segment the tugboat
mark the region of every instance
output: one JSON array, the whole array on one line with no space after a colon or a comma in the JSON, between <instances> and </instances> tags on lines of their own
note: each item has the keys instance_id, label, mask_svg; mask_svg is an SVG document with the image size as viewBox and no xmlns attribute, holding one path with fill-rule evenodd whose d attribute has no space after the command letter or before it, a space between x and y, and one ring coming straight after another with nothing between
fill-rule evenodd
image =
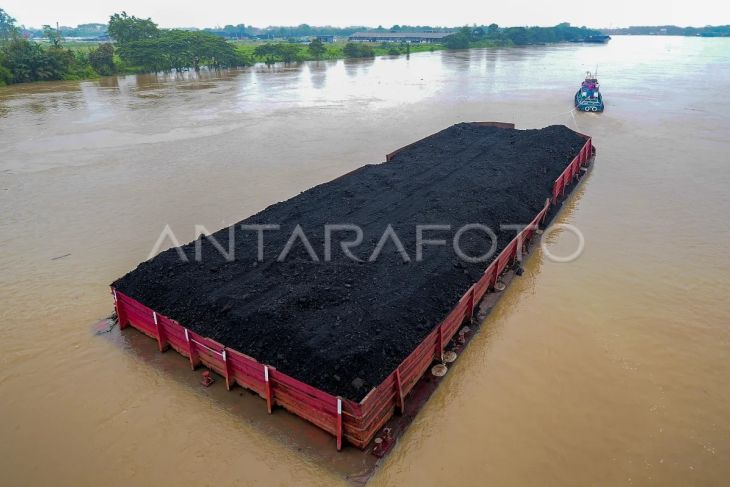
<instances>
[{"instance_id":1,"label":"tugboat","mask_svg":"<svg viewBox=\"0 0 730 487\"><path fill-rule=\"evenodd\" d=\"M604 105L601 94L599 90L599 85L596 74L595 76L590 72L586 72L586 77L582 84L580 89L575 93L575 106L577 110L587 112L603 112L604 108Z\"/></svg>"}]
</instances>

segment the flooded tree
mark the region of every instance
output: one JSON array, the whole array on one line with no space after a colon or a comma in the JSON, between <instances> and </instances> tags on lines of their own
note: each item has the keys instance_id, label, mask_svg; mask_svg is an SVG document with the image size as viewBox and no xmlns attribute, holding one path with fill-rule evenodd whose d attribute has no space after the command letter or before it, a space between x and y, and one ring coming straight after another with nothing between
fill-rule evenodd
<instances>
[{"instance_id":1,"label":"flooded tree","mask_svg":"<svg viewBox=\"0 0 730 487\"><path fill-rule=\"evenodd\" d=\"M375 56L374 50L371 46L364 43L356 42L349 42L343 47L343 52L347 58L371 58Z\"/></svg>"},{"instance_id":2,"label":"flooded tree","mask_svg":"<svg viewBox=\"0 0 730 487\"><path fill-rule=\"evenodd\" d=\"M322 56L326 51L325 47L320 38L315 38L311 40L308 46L308 49L310 53L316 60L320 60Z\"/></svg>"},{"instance_id":3,"label":"flooded tree","mask_svg":"<svg viewBox=\"0 0 730 487\"><path fill-rule=\"evenodd\" d=\"M110 43L102 43L97 48L90 51L89 54L89 62L94 70L101 75L110 75L115 72L114 59L113 61L114 51L114 46Z\"/></svg>"},{"instance_id":4,"label":"flooded tree","mask_svg":"<svg viewBox=\"0 0 730 487\"><path fill-rule=\"evenodd\" d=\"M160 31L157 26L150 18L142 19L132 16L123 11L122 13L116 13L111 16L108 25L108 33L110 37L120 44L135 41L154 38L160 36Z\"/></svg>"}]
</instances>

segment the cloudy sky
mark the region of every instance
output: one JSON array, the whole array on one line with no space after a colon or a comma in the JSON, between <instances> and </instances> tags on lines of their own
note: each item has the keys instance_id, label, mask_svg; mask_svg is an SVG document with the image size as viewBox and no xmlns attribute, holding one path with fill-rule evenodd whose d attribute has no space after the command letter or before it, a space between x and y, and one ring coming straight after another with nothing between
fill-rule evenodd
<instances>
[{"instance_id":1,"label":"cloudy sky","mask_svg":"<svg viewBox=\"0 0 730 487\"><path fill-rule=\"evenodd\" d=\"M1 7L25 26L59 23L74 26L80 23L105 22L112 13L124 10L139 17L150 17L162 27L201 27L241 23L258 26L307 24L345 26L349 25L390 26L394 24L455 26L474 23L485 24L495 22L504 26L531 25L553 25L565 21L578 25L597 27L670 24L696 26L730 24L730 2L718 0L608 0L604 1L558 0L532 1L520 0L498 1L452 0L435 2L428 0L369 0L362 2L349 2L345 0L277 0L265 2L208 0L187 6L179 0L2 0Z\"/></svg>"}]
</instances>

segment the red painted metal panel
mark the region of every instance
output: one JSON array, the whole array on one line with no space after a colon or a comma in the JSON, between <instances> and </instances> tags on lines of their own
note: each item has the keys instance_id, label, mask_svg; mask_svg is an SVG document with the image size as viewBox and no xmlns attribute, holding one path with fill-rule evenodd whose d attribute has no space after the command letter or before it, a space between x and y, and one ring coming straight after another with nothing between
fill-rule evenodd
<instances>
[{"instance_id":1,"label":"red painted metal panel","mask_svg":"<svg viewBox=\"0 0 730 487\"><path fill-rule=\"evenodd\" d=\"M566 187L571 182L573 177L579 173L581 167L588 162L593 153L592 139L588 136L584 134L580 134L587 140L578 155L574 158L561 175L556 179L552 189L552 201L554 205L557 201L559 196L563 195Z\"/></svg>"}]
</instances>

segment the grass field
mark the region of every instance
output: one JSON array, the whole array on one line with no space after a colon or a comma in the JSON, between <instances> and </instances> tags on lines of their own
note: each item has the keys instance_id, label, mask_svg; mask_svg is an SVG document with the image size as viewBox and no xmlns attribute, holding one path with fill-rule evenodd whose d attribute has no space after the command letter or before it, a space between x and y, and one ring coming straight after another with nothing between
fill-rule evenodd
<instances>
[{"instance_id":1,"label":"grass field","mask_svg":"<svg viewBox=\"0 0 730 487\"><path fill-rule=\"evenodd\" d=\"M373 49L376 56L399 55L421 52L432 52L446 49L443 44L416 44L394 43L367 43ZM261 41L241 40L239 41L230 41L239 52L243 54L253 62L264 61L254 56L254 51L257 46L270 42L286 42L284 41ZM331 60L347 58L343 51L346 41L342 40L324 44L326 50L320 59ZM66 40L62 46L74 50L89 50L97 47L101 43L97 41L80 41ZM299 50L296 62L315 60L307 48L307 43L295 44ZM506 44L487 40L475 42L469 47L494 47Z\"/></svg>"},{"instance_id":2,"label":"grass field","mask_svg":"<svg viewBox=\"0 0 730 487\"><path fill-rule=\"evenodd\" d=\"M409 53L424 52L431 52L444 49L444 46L439 44L411 44L385 43L379 44L374 43L369 44L373 49L376 56L393 55L400 55ZM338 41L324 44L326 50L320 59L343 59L347 57L343 51L346 41ZM264 41L245 41L232 41L236 46L237 50L248 57L254 59L254 51L257 46L267 43ZM310 53L306 44L295 44L299 49L298 61L314 60L315 59Z\"/></svg>"}]
</instances>

